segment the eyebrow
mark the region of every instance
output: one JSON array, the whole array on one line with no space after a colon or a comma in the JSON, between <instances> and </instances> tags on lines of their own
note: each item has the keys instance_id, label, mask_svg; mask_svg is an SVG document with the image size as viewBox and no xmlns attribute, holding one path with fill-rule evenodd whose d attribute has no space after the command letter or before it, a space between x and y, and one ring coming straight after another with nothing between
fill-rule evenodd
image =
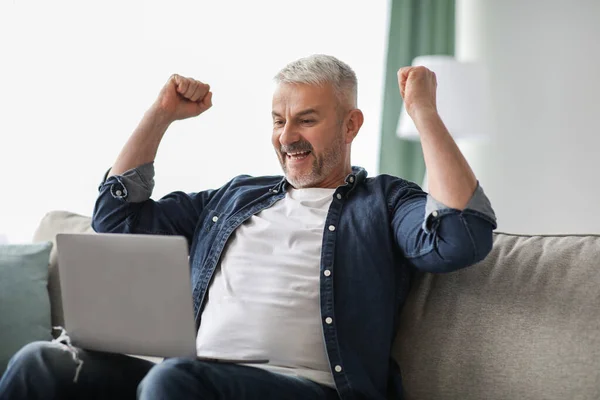
<instances>
[{"instance_id":1,"label":"eyebrow","mask_svg":"<svg viewBox=\"0 0 600 400\"><path fill-rule=\"evenodd\" d=\"M296 114L295 117L299 117L304 116L311 114L318 114L318 112L317 110L313 108L309 108L301 111ZM282 116L276 112L274 111L272 111L272 116L282 118Z\"/></svg>"}]
</instances>

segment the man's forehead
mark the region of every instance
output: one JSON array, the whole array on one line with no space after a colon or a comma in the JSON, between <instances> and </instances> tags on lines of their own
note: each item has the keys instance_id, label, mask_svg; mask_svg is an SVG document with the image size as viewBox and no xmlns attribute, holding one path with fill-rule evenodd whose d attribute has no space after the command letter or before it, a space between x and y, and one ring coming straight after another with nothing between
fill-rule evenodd
<instances>
[{"instance_id":1,"label":"man's forehead","mask_svg":"<svg viewBox=\"0 0 600 400\"><path fill-rule=\"evenodd\" d=\"M308 113L309 111L317 113L323 112L327 108L335 105L335 97L327 94L329 88L314 85L304 84L287 84L283 83L278 85L275 89L273 96L273 112L277 113L284 110L288 110L293 113Z\"/></svg>"}]
</instances>

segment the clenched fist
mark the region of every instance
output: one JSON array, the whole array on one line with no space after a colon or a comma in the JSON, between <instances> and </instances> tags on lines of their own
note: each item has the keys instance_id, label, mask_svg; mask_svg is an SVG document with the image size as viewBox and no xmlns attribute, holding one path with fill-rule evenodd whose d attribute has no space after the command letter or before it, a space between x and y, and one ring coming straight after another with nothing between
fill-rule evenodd
<instances>
[{"instance_id":1,"label":"clenched fist","mask_svg":"<svg viewBox=\"0 0 600 400\"><path fill-rule=\"evenodd\" d=\"M179 120L197 116L208 109L212 106L212 93L208 84L189 78L174 74L169 79L160 92L158 97L155 103L155 107L170 121Z\"/></svg>"},{"instance_id":2,"label":"clenched fist","mask_svg":"<svg viewBox=\"0 0 600 400\"><path fill-rule=\"evenodd\" d=\"M404 100L406 110L409 115L414 118L416 111L430 111L437 112L436 95L437 83L435 73L423 66L403 67L398 72L398 81L401 95Z\"/></svg>"}]
</instances>

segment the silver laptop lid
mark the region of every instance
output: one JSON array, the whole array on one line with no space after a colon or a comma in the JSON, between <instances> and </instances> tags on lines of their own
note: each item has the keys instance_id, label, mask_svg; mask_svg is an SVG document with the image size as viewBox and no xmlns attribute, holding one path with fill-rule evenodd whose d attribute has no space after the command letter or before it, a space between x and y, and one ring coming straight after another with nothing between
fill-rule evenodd
<instances>
[{"instance_id":1,"label":"silver laptop lid","mask_svg":"<svg viewBox=\"0 0 600 400\"><path fill-rule=\"evenodd\" d=\"M195 344L196 333L194 320L187 240L179 236L119 234L57 234L58 259L65 327L74 345L86 349L118 353L166 357L194 357L196 353Z\"/></svg>"}]
</instances>

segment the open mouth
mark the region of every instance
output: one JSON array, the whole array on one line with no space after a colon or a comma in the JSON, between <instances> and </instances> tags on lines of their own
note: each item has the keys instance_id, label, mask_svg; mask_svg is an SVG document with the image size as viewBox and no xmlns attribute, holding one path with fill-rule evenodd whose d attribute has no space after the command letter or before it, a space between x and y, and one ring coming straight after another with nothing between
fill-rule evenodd
<instances>
[{"instance_id":1,"label":"open mouth","mask_svg":"<svg viewBox=\"0 0 600 400\"><path fill-rule=\"evenodd\" d=\"M286 153L285 154L286 159L294 161L300 161L306 158L312 152L310 151L304 151L300 152L296 152Z\"/></svg>"}]
</instances>

